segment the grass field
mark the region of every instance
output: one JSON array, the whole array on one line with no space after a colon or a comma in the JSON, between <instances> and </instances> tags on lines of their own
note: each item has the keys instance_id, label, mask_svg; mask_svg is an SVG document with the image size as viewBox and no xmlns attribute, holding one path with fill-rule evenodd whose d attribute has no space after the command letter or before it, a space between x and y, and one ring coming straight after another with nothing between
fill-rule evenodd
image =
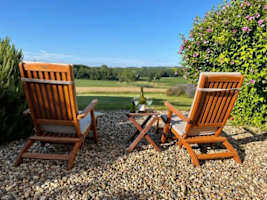
<instances>
[{"instance_id":1,"label":"grass field","mask_svg":"<svg viewBox=\"0 0 267 200\"><path fill-rule=\"evenodd\" d=\"M171 77L169 78L161 78L160 80L156 80L151 82L145 81L125 82L114 81L104 80L96 80L80 79L76 79L75 81L76 87L140 87L142 86L150 88L168 88L177 84L184 84L189 83L188 81L180 77Z\"/></svg>"},{"instance_id":2,"label":"grass field","mask_svg":"<svg viewBox=\"0 0 267 200\"><path fill-rule=\"evenodd\" d=\"M164 102L168 101L181 110L189 110L191 105L192 99L185 96L174 97L166 96L166 89L177 84L181 84L188 83L187 81L181 78L163 78L159 81L155 81L151 82L142 81L126 83L126 82L121 83L118 81L89 80L75 80L76 85L77 97L80 110L87 106L90 101L94 98L97 98L99 101L96 108L98 110L128 110L130 105L131 100L135 97L139 97L140 93L140 86L144 86L145 97L149 97L153 99L152 107L156 110L165 110Z\"/></svg>"}]
</instances>

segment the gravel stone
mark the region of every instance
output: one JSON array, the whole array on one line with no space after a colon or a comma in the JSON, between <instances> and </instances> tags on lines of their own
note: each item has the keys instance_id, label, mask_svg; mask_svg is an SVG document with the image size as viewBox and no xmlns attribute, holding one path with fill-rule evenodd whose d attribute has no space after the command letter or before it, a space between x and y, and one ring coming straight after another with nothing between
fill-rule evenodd
<instances>
[{"instance_id":1,"label":"gravel stone","mask_svg":"<svg viewBox=\"0 0 267 200\"><path fill-rule=\"evenodd\" d=\"M267 199L267 133L258 129L233 127L228 124L224 129L224 133L239 154L243 163L239 164L232 159L201 161L201 167L194 167L186 150L178 148L174 140L162 145L160 143L161 130L158 134L154 133L155 126L150 130L149 135L161 147L161 152L157 152L143 139L130 154L126 150L129 145L128 140L136 130L126 116L126 111L103 112L105 114L98 119L99 144L94 144L91 140L87 139L82 149L78 152L74 166L72 170L67 170L67 162L46 160L26 160L18 167L14 167L16 157L25 144L27 140L19 140L0 146L0 199L122 199ZM43 147L37 143L30 150L36 152L65 153L72 150L70 145L55 145L47 144ZM205 146L210 153L224 150L221 145ZM143 118L139 117L137 121L142 122ZM195 151L200 151L197 145Z\"/></svg>"}]
</instances>

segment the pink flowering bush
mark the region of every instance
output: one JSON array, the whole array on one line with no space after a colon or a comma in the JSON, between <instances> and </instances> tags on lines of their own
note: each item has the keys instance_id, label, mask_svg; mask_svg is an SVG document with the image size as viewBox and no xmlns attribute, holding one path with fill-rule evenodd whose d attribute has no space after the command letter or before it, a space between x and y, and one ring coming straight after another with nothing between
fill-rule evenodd
<instances>
[{"instance_id":1,"label":"pink flowering bush","mask_svg":"<svg viewBox=\"0 0 267 200\"><path fill-rule=\"evenodd\" d=\"M233 111L234 122L241 125L246 125L255 126L267 129L267 55L267 34L266 30L267 22L267 6L265 0L231 0L208 12L203 19L196 17L189 37L182 36L183 42L179 52L182 55L183 65L186 69L184 73L185 77L190 79L196 84L200 72L204 71L225 72L240 72L246 77Z\"/></svg>"}]
</instances>

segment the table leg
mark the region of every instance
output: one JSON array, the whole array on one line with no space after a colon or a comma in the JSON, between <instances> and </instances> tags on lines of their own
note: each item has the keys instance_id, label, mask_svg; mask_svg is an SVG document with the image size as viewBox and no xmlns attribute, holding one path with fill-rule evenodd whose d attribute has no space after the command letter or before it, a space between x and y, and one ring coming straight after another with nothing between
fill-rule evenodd
<instances>
[{"instance_id":1,"label":"table leg","mask_svg":"<svg viewBox=\"0 0 267 200\"><path fill-rule=\"evenodd\" d=\"M137 129L133 136L128 140L128 143L133 141L137 136L139 133L140 135L140 131ZM143 122L141 125L142 128L144 128L144 127L151 118L153 116L149 115Z\"/></svg>"},{"instance_id":2,"label":"table leg","mask_svg":"<svg viewBox=\"0 0 267 200\"><path fill-rule=\"evenodd\" d=\"M154 148L158 151L160 151L159 149L152 139L147 135L146 135L149 130L154 123L158 118L159 117L153 117L153 118L149 124L143 129L139 126L141 125L137 126L137 127L140 132L140 133L131 144L128 149L128 152L132 151L134 148L140 141L144 136L148 142L151 143ZM138 125L136 121L135 123Z\"/></svg>"}]
</instances>

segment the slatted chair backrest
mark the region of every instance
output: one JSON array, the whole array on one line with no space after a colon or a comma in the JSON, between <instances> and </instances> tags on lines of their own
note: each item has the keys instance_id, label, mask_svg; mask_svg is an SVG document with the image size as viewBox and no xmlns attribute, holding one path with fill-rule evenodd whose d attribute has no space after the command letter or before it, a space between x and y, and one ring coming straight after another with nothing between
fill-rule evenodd
<instances>
[{"instance_id":1,"label":"slatted chair backrest","mask_svg":"<svg viewBox=\"0 0 267 200\"><path fill-rule=\"evenodd\" d=\"M201 128L210 127L219 128L224 126L230 114L236 100L239 91L242 85L244 77L239 73L229 73L223 72L219 73L205 72L200 74L200 76L193 104L192 105L189 117L192 123L187 125L186 132L188 132L190 128Z\"/></svg>"},{"instance_id":2,"label":"slatted chair backrest","mask_svg":"<svg viewBox=\"0 0 267 200\"><path fill-rule=\"evenodd\" d=\"M77 118L77 111L78 113L75 91L73 69L72 65L62 64L31 63L25 63L21 62L19 66L22 80L24 83L24 87L25 93L27 100L31 113L36 130L40 135L40 125L52 124L61 125L75 126L78 136L80 133L79 124Z\"/></svg>"}]
</instances>

